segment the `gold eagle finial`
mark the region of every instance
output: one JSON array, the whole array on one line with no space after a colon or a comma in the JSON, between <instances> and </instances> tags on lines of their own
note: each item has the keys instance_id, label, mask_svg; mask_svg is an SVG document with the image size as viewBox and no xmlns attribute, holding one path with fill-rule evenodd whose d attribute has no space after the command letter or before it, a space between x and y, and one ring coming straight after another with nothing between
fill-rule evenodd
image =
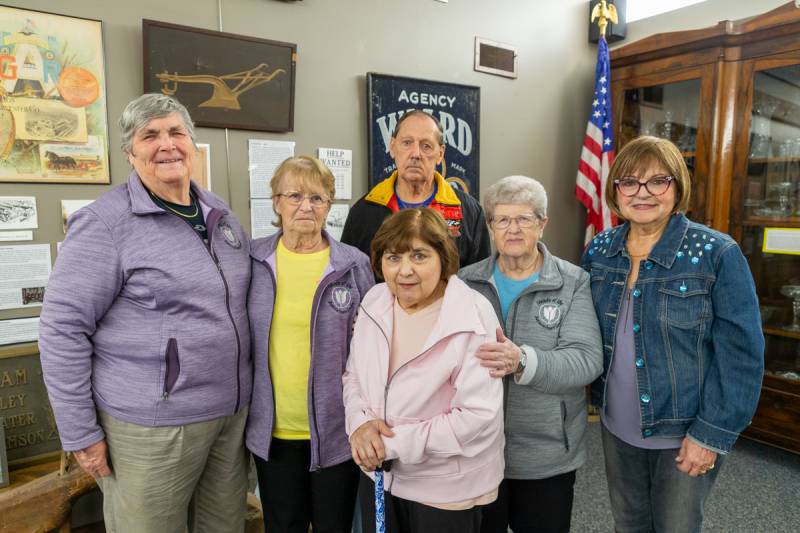
<instances>
[{"instance_id":1,"label":"gold eagle finial","mask_svg":"<svg viewBox=\"0 0 800 533\"><path fill-rule=\"evenodd\" d=\"M614 24L618 23L618 17L616 7L612 4L608 4L606 0L601 0L593 9L591 15L591 23L598 19L598 24L600 36L604 38L609 21Z\"/></svg>"}]
</instances>

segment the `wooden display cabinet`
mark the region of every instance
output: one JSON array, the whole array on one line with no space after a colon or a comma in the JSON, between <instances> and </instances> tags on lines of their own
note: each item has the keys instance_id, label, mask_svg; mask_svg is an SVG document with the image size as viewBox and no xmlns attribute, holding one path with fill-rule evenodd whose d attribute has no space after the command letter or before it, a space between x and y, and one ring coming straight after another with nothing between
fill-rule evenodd
<instances>
[{"instance_id":1,"label":"wooden display cabinet","mask_svg":"<svg viewBox=\"0 0 800 533\"><path fill-rule=\"evenodd\" d=\"M800 286L800 254L764 252L764 234L769 228L800 229L800 37L800 10L791 2L762 15L738 21L724 21L705 29L658 34L611 51L612 100L618 149L637 135L649 134L670 138L682 151L693 176L690 218L732 235L739 243L750 264L759 297L766 345L762 396L756 414L743 436L800 453L800 322L800 294L794 305L787 286ZM794 238L787 232L789 242L800 242L800 230Z\"/></svg>"}]
</instances>

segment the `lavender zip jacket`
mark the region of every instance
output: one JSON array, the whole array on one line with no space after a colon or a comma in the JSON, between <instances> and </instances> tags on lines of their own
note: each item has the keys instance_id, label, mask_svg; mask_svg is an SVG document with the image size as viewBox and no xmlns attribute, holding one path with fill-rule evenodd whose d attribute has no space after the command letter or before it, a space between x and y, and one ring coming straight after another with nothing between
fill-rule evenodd
<instances>
[{"instance_id":1,"label":"lavender zip jacket","mask_svg":"<svg viewBox=\"0 0 800 533\"><path fill-rule=\"evenodd\" d=\"M64 450L80 450L105 438L96 416L97 408L125 421L146 426L182 425L230 415L249 404L252 379L246 300L250 279L249 238L225 203L216 196L191 184L204 212L209 238L208 248L189 224L156 206L134 171L126 184L112 190L73 215L48 284L41 316L39 346L44 377Z\"/></svg>"},{"instance_id":2,"label":"lavender zip jacket","mask_svg":"<svg viewBox=\"0 0 800 533\"><path fill-rule=\"evenodd\" d=\"M311 450L310 471L339 464L351 458L350 446L345 429L345 420L342 393L342 378L348 358L353 325L361 300L375 282L367 256L354 247L337 242L327 232L323 232L330 246L330 259L316 290L311 313L311 359L308 380L308 413L311 436ZM275 250L281 233L266 238L256 239L251 243L252 267L252 280L248 299L254 367L253 394L246 432L247 447L255 454L268 460L274 420L274 395L269 369L269 334L273 313L281 310L273 309L276 286L276 263Z\"/></svg>"}]
</instances>

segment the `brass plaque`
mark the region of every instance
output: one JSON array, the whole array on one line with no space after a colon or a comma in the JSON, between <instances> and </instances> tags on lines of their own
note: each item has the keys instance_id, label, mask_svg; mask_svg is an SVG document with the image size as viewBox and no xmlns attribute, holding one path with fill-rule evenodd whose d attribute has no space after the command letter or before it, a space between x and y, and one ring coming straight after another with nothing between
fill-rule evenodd
<instances>
[{"instance_id":1,"label":"brass plaque","mask_svg":"<svg viewBox=\"0 0 800 533\"><path fill-rule=\"evenodd\" d=\"M37 345L32 343L8 347L0 348L0 418L3 422L7 460L11 466L34 462L62 449L52 411L44 384Z\"/></svg>"}]
</instances>

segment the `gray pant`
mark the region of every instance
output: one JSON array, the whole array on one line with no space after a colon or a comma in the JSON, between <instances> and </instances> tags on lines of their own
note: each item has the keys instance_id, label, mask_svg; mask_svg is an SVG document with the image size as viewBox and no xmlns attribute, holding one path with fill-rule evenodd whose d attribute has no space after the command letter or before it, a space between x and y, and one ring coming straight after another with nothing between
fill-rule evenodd
<instances>
[{"instance_id":1,"label":"gray pant","mask_svg":"<svg viewBox=\"0 0 800 533\"><path fill-rule=\"evenodd\" d=\"M247 468L244 434L247 412L246 408L233 415L204 422L177 426L151 427L128 423L99 411L99 421L106 434L112 475L97 480L104 496L104 518L107 531L114 533L185 533L187 526L190 532L226 533L243 531L246 510Z\"/></svg>"},{"instance_id":2,"label":"gray pant","mask_svg":"<svg viewBox=\"0 0 800 533\"><path fill-rule=\"evenodd\" d=\"M615 436L603 426L602 437L611 507L617 533L700 533L702 524L704 503L713 485L724 460L722 454L717 457L715 468L704 475L692 477L678 470L674 461L679 449L644 449L629 445Z\"/></svg>"}]
</instances>

